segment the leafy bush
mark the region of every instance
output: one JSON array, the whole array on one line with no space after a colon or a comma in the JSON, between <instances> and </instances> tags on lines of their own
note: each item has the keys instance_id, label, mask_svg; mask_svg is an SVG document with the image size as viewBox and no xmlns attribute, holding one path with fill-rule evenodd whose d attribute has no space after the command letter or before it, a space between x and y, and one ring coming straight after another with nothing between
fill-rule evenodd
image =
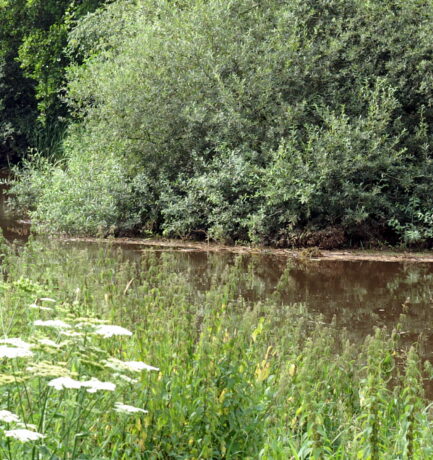
<instances>
[{"instance_id":1,"label":"leafy bush","mask_svg":"<svg viewBox=\"0 0 433 460\"><path fill-rule=\"evenodd\" d=\"M11 205L15 208L26 209L37 227L42 230L46 225L50 230L60 231L66 227L70 233L93 234L117 231L119 225L124 229L129 229L136 225L134 218L134 210L127 206L131 195L131 187L127 172L127 167L115 153L106 151L104 158L95 152L90 153L94 146L89 144L87 149L73 154L67 164L69 168L65 171L64 162L53 163L41 155L24 162L24 167L16 171L17 176L10 191L14 198ZM78 129L74 136L81 136ZM129 212L125 215L126 208Z\"/></svg>"},{"instance_id":2,"label":"leafy bush","mask_svg":"<svg viewBox=\"0 0 433 460\"><path fill-rule=\"evenodd\" d=\"M414 241L430 245L431 167L433 48L428 34L433 12L431 2L391 0L370 2L331 0L258 3L252 0L168 2L118 0L79 21L69 36L68 54L78 60L68 69L68 103L82 129L79 137L72 132L65 145L70 165L43 189L47 197L37 214L40 221L58 221L57 228L78 231L71 223L81 219L70 212L82 206L67 206L73 197L55 204L53 198L64 189L57 185L82 171L89 171L94 161L104 164L106 155L121 166L126 192L108 187L102 176L83 173L83 179L101 180L97 193L112 193L110 218L99 218L101 225L110 225L123 215L129 228L145 228L180 236L199 230L213 238L269 242L293 231L316 231L339 227L353 244L361 240Z\"/></svg>"},{"instance_id":3,"label":"leafy bush","mask_svg":"<svg viewBox=\"0 0 433 460\"><path fill-rule=\"evenodd\" d=\"M201 173L197 173L190 177L181 178L161 195L163 223L162 227L165 234L171 236L180 236L202 232L209 238L222 241L239 240L248 241L251 215L256 211L260 198L257 194L261 184L262 168L258 167L255 155L248 155L235 150L227 152L219 152L211 161L202 165ZM197 170L201 162L197 158L196 163Z\"/></svg>"},{"instance_id":4,"label":"leafy bush","mask_svg":"<svg viewBox=\"0 0 433 460\"><path fill-rule=\"evenodd\" d=\"M285 138L279 149L275 151L264 178L265 187L260 191L264 194L261 229L263 236L275 234L281 227L289 232L297 228L332 226L340 226L349 233L366 224L369 229L382 225L394 211L399 186L404 180L408 180L405 166L409 160L406 151L400 147L400 138L389 135L389 124L393 117L397 102L392 93L383 81L379 81L376 87L365 93L358 103L367 105L365 116L352 119L343 111L335 113L325 109L316 111L321 118L320 128L316 125L306 125L303 139L295 131L291 137Z\"/></svg>"}]
</instances>

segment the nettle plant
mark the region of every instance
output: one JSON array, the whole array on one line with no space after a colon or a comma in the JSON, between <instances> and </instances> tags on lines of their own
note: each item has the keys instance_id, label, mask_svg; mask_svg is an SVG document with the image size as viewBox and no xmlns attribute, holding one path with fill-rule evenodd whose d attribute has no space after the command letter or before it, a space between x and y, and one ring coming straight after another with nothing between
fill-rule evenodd
<instances>
[{"instance_id":1,"label":"nettle plant","mask_svg":"<svg viewBox=\"0 0 433 460\"><path fill-rule=\"evenodd\" d=\"M1 289L13 291L14 300L24 300L22 307L11 312L4 308L0 316L3 336L0 340L0 456L7 459L71 458L103 458L108 449L112 457L124 452L124 446L138 443L147 412L145 408L134 405L134 398L140 390L140 402L150 391L152 377L148 373L158 373L159 369L138 360L127 360L127 350L133 349L133 333L129 330L94 317L81 317L76 305L62 304L51 298L38 295L32 304L24 301L41 292L42 287L22 278L12 284L2 284ZM17 336L16 331L24 331L21 336ZM92 457L84 453L92 451Z\"/></svg>"}]
</instances>

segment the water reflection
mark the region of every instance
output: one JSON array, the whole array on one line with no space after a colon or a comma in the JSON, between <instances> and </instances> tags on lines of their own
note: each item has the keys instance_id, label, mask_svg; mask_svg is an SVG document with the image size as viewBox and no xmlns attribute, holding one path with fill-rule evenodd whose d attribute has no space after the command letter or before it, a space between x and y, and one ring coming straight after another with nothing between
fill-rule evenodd
<instances>
[{"instance_id":1,"label":"water reflection","mask_svg":"<svg viewBox=\"0 0 433 460\"><path fill-rule=\"evenodd\" d=\"M401 323L404 341L408 343L416 341L422 336L421 349L425 358L433 357L433 264L425 263L357 261L303 261L282 257L255 255L237 255L196 252L168 252L158 253L158 257L170 257L170 265L174 270L185 274L197 295L207 290L211 284L216 282L227 283L227 272L236 267L237 295L250 302L259 300L265 302L269 300L280 306L295 303L305 303L309 311L320 314L326 322L330 322L334 317L337 327L348 329L353 340L361 340L373 331L375 326L386 327L391 330ZM143 257L152 252L147 248Z\"/></svg>"},{"instance_id":2,"label":"water reflection","mask_svg":"<svg viewBox=\"0 0 433 460\"><path fill-rule=\"evenodd\" d=\"M30 232L30 223L15 216L8 210L6 205L7 179L10 173L6 170L0 170L0 227L7 240L12 241L18 240L23 241L27 240Z\"/></svg>"},{"instance_id":3,"label":"water reflection","mask_svg":"<svg viewBox=\"0 0 433 460\"><path fill-rule=\"evenodd\" d=\"M170 270L187 278L194 296L202 298L210 286L230 284L231 276L236 278L230 295L234 298L241 298L247 303L259 301L285 305L304 302L310 311L323 316L324 321L329 322L335 317L337 327L347 328L354 339L361 339L370 334L375 326L393 328L401 321L407 340L415 339L421 333L433 352L433 264L427 263L364 261L306 261L280 256L254 254L242 255L197 251L175 251L167 249L122 245L113 242L112 253L122 264L125 259L137 264L137 271L150 258L161 259ZM105 244L99 244L75 241L51 243L57 245L59 251L83 251L88 254L96 253Z\"/></svg>"}]
</instances>

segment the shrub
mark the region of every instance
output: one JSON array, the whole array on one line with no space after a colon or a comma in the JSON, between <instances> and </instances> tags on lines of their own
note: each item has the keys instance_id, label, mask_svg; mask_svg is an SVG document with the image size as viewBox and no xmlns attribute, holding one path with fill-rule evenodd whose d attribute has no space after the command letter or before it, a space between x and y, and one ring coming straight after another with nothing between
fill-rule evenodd
<instances>
[{"instance_id":1,"label":"shrub","mask_svg":"<svg viewBox=\"0 0 433 460\"><path fill-rule=\"evenodd\" d=\"M249 228L251 216L256 212L260 198L256 195L261 185L262 168L258 167L256 155L243 153L236 151L222 151L206 164L201 164L200 159L196 160L197 170L202 170L189 177L182 177L161 196L164 234L171 236L185 236L193 233L201 232L209 238L222 241L249 240Z\"/></svg>"}]
</instances>

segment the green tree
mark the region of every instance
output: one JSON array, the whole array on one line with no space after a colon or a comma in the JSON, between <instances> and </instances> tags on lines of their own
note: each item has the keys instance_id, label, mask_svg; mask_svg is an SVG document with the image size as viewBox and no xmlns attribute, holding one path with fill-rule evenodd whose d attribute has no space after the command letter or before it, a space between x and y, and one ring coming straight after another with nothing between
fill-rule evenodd
<instances>
[{"instance_id":1,"label":"green tree","mask_svg":"<svg viewBox=\"0 0 433 460\"><path fill-rule=\"evenodd\" d=\"M0 151L3 160L7 157L13 157L17 154L22 155L28 146L34 146L47 150L52 147L53 133L62 129L67 111L62 99L62 89L64 85L65 68L69 61L64 52L68 30L76 19L102 4L103 0L86 0L77 3L71 0L3 0L0 4L0 76Z\"/></svg>"}]
</instances>

